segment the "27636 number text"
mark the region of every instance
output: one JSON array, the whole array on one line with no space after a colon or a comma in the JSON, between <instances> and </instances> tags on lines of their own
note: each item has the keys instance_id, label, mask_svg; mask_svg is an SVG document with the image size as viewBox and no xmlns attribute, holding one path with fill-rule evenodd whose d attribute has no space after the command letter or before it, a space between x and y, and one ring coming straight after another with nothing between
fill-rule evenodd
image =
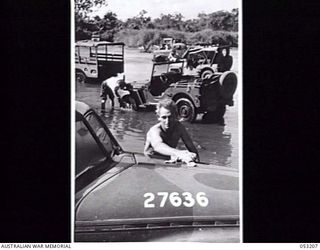
<instances>
[{"instance_id":1,"label":"27636 number text","mask_svg":"<svg viewBox=\"0 0 320 250\"><path fill-rule=\"evenodd\" d=\"M195 195L195 199L193 196L190 192L185 192L181 193L181 195L177 192L170 192L172 193L164 192L159 192L158 191L156 195L153 193L149 192L144 194L144 198L146 198L144 202L144 207L147 208L155 208L157 203L160 208L163 207L168 203L167 200L169 200L170 204L175 207L185 206L186 207L192 207L196 205L197 204L201 206L202 207L207 207L209 203L209 200L204 192L199 192ZM160 202L154 203L156 197L162 197Z\"/></svg>"}]
</instances>

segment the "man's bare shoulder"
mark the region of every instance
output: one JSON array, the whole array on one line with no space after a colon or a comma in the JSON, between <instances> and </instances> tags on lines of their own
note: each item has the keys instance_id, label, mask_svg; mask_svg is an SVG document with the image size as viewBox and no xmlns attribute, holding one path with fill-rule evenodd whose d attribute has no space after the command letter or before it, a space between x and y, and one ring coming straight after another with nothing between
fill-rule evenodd
<instances>
[{"instance_id":1,"label":"man's bare shoulder","mask_svg":"<svg viewBox=\"0 0 320 250\"><path fill-rule=\"evenodd\" d=\"M155 124L157 125L152 126L147 133L146 137L146 141L149 143L151 143L154 147L154 143L159 142L163 141L162 140L161 135L160 136L161 132L160 124Z\"/></svg>"},{"instance_id":2,"label":"man's bare shoulder","mask_svg":"<svg viewBox=\"0 0 320 250\"><path fill-rule=\"evenodd\" d=\"M159 133L160 131L160 123L154 125L148 130L147 134Z\"/></svg>"}]
</instances>

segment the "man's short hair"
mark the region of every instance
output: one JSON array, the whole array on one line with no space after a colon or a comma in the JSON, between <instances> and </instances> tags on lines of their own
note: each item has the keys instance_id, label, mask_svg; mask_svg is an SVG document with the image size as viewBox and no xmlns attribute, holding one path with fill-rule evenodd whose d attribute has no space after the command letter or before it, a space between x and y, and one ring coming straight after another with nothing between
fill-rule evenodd
<instances>
[{"instance_id":1,"label":"man's short hair","mask_svg":"<svg viewBox=\"0 0 320 250\"><path fill-rule=\"evenodd\" d=\"M159 112L161 108L162 107L166 109L170 110L171 113L175 114L176 117L178 114L178 112L176 104L173 100L169 98L165 98L165 99L160 100L157 105L156 113L159 114Z\"/></svg>"}]
</instances>

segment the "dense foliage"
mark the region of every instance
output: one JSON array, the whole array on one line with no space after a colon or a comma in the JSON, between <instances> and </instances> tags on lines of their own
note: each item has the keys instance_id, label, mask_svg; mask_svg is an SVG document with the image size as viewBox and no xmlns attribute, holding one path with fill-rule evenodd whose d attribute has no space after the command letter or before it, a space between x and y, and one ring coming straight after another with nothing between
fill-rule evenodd
<instances>
[{"instance_id":1,"label":"dense foliage","mask_svg":"<svg viewBox=\"0 0 320 250\"><path fill-rule=\"evenodd\" d=\"M171 29L167 30L145 29L138 30L130 29L123 29L116 33L114 37L114 41L119 42L124 42L128 47L144 46L145 51L149 51L152 45L159 45L162 39L166 37L171 37L189 44L205 43L206 44L230 44L235 47L238 46L238 33L230 31L214 31L210 29L207 29L196 32L190 32L178 31Z\"/></svg>"},{"instance_id":2,"label":"dense foliage","mask_svg":"<svg viewBox=\"0 0 320 250\"><path fill-rule=\"evenodd\" d=\"M231 44L234 46L238 46L238 9L234 9L230 12L226 11L219 11L208 14L200 13L196 19L184 20L183 14L161 14L159 18L152 19L147 16L147 12L143 10L136 16L129 18L125 21L119 20L114 12L107 12L101 19L99 16L91 17L88 15L93 7L105 4L105 0L75 0L75 32L76 40L90 39L93 33L100 33L101 40L114 41L121 41L130 46L143 46L147 51L153 44L159 44L162 38L167 37L172 37L187 43L192 44L201 42L204 43L220 43Z\"/></svg>"}]
</instances>

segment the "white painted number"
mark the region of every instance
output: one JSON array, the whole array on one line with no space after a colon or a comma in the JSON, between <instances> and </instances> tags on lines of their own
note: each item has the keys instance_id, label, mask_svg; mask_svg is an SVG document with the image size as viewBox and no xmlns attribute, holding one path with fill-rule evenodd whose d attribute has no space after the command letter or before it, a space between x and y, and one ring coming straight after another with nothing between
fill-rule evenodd
<instances>
[{"instance_id":1,"label":"white painted number","mask_svg":"<svg viewBox=\"0 0 320 250\"><path fill-rule=\"evenodd\" d=\"M164 207L165 204L168 197L168 192L158 192L157 195L159 196L163 196L162 201L161 199L160 207Z\"/></svg>"},{"instance_id":2,"label":"white painted number","mask_svg":"<svg viewBox=\"0 0 320 250\"><path fill-rule=\"evenodd\" d=\"M153 204L149 204L150 202L154 200L155 196L153 193L146 193L145 192L144 197L148 199L146 199L144 203L144 207L147 208L153 208L156 206ZM148 196L150 198L147 198Z\"/></svg>"},{"instance_id":3,"label":"white painted number","mask_svg":"<svg viewBox=\"0 0 320 250\"><path fill-rule=\"evenodd\" d=\"M198 194L197 192L196 199L197 201L200 206L205 207L209 204L209 201L207 197L206 197L204 192L199 192Z\"/></svg>"},{"instance_id":4,"label":"white painted number","mask_svg":"<svg viewBox=\"0 0 320 250\"><path fill-rule=\"evenodd\" d=\"M160 202L159 207L164 207L169 196L169 200L172 206L176 207L180 207L182 205L189 208L193 207L197 202L201 207L207 207L209 203L209 200L204 192L199 192L196 194L196 198L195 200L190 192L184 192L180 195L184 197L182 198L180 197L178 192L174 192L170 193L166 192L159 192L158 191L157 196L162 198ZM154 208L156 204L152 203L155 199L155 195L153 193L149 192L144 194L145 199L144 203L144 207L147 208Z\"/></svg>"},{"instance_id":5,"label":"white painted number","mask_svg":"<svg viewBox=\"0 0 320 250\"><path fill-rule=\"evenodd\" d=\"M193 207L195 203L195 202L194 198L193 198L191 193L187 192L185 192L181 194L184 196L185 201L183 203L184 206L187 207Z\"/></svg>"},{"instance_id":6,"label":"white painted number","mask_svg":"<svg viewBox=\"0 0 320 250\"><path fill-rule=\"evenodd\" d=\"M170 192L169 199L171 203L174 207L178 207L182 204L182 200L179 196L179 193L175 192L172 192L171 194Z\"/></svg>"}]
</instances>

